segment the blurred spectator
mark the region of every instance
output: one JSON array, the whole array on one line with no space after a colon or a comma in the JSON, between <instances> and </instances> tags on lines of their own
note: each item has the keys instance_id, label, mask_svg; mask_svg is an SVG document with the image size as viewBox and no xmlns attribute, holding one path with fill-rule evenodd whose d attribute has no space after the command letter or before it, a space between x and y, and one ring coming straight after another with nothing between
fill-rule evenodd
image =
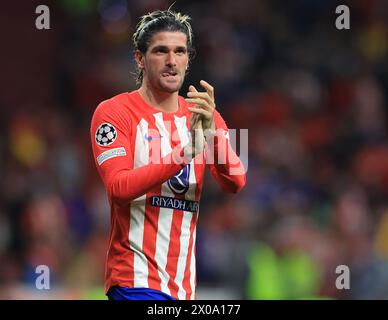
<instances>
[{"instance_id":1,"label":"blurred spectator","mask_svg":"<svg viewBox=\"0 0 388 320\"><path fill-rule=\"evenodd\" d=\"M388 8L383 0L359 0L348 2L351 12L351 32L337 30L334 25L336 1L209 1L204 12L202 0L176 3L175 8L192 16L198 54L191 65L185 86L203 79L215 85L217 106L225 116L230 128L249 128L249 154L248 185L239 197L226 198L211 180L204 186L197 237L198 278L205 287L232 289L233 297L253 299L346 298L388 298L388 212L387 94L388 90ZM120 0L64 0L51 4L51 30L37 32L32 21L33 3L20 6L8 1L0 13L1 33L7 44L1 57L3 77L0 114L0 163L2 167L0 174L0 298L103 298L103 269L110 219L103 187L95 172L89 142L89 125L92 112L99 102L123 90L130 91L136 87L133 76L134 66L130 37L138 16L154 9L168 7L171 2L163 0L134 1ZM52 277L52 291L45 294L34 289L35 267L42 264L49 265ZM350 290L339 290L335 287L336 267L342 264L349 266L351 274ZM9 24L14 29L10 36Z\"/></svg>"}]
</instances>

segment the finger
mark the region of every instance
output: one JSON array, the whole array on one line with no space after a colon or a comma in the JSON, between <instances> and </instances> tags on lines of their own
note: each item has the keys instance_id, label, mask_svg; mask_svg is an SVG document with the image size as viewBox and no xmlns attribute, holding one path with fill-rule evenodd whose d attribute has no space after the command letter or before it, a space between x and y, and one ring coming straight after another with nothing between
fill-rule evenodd
<instances>
[{"instance_id":1,"label":"finger","mask_svg":"<svg viewBox=\"0 0 388 320\"><path fill-rule=\"evenodd\" d=\"M192 92L198 92L198 90L192 85L189 86L189 91Z\"/></svg>"},{"instance_id":2,"label":"finger","mask_svg":"<svg viewBox=\"0 0 388 320\"><path fill-rule=\"evenodd\" d=\"M202 123L202 121L200 120L198 121L194 124L190 126L190 130L193 130L199 128L203 128Z\"/></svg>"},{"instance_id":3,"label":"finger","mask_svg":"<svg viewBox=\"0 0 388 320\"><path fill-rule=\"evenodd\" d=\"M214 104L214 102L211 98L207 92L188 92L187 95L188 97L193 98L200 98L206 100L210 106L213 106Z\"/></svg>"},{"instance_id":4,"label":"finger","mask_svg":"<svg viewBox=\"0 0 388 320\"><path fill-rule=\"evenodd\" d=\"M192 112L194 113L203 115L206 119L211 119L212 117L212 113L209 112L203 109L192 107L187 108Z\"/></svg>"},{"instance_id":5,"label":"finger","mask_svg":"<svg viewBox=\"0 0 388 320\"><path fill-rule=\"evenodd\" d=\"M195 105L199 106L199 107L209 111L212 111L214 108L209 105L209 104L206 100L198 98L186 98L185 101L189 103L195 104Z\"/></svg>"},{"instance_id":6,"label":"finger","mask_svg":"<svg viewBox=\"0 0 388 320\"><path fill-rule=\"evenodd\" d=\"M188 103L193 104L196 106L191 106L189 107L199 108L207 111L213 114L215 109L215 108L209 105L206 100L200 99L185 99Z\"/></svg>"},{"instance_id":7,"label":"finger","mask_svg":"<svg viewBox=\"0 0 388 320\"><path fill-rule=\"evenodd\" d=\"M197 114L192 114L191 119L189 120L193 121L197 121L199 117L199 115Z\"/></svg>"},{"instance_id":8,"label":"finger","mask_svg":"<svg viewBox=\"0 0 388 320\"><path fill-rule=\"evenodd\" d=\"M202 127L202 115L193 113L191 119L190 124L190 128L191 130L199 127Z\"/></svg>"},{"instance_id":9,"label":"finger","mask_svg":"<svg viewBox=\"0 0 388 320\"><path fill-rule=\"evenodd\" d=\"M214 87L209 84L209 83L204 80L201 80L200 83L203 88L205 88L206 91L212 99L213 101L214 99Z\"/></svg>"},{"instance_id":10,"label":"finger","mask_svg":"<svg viewBox=\"0 0 388 320\"><path fill-rule=\"evenodd\" d=\"M190 119L190 125L191 127L196 125L201 118L201 115L194 113L193 113Z\"/></svg>"}]
</instances>

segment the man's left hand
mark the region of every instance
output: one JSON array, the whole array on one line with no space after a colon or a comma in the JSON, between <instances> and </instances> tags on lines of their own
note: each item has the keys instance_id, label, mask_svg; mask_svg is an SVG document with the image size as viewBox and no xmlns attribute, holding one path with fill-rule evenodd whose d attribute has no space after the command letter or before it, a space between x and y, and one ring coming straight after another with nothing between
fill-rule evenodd
<instances>
[{"instance_id":1,"label":"man's left hand","mask_svg":"<svg viewBox=\"0 0 388 320\"><path fill-rule=\"evenodd\" d=\"M196 116L201 118L203 130L215 130L214 122L213 118L214 118L215 105L214 96L214 88L210 84L203 80L201 80L200 83L202 87L207 91L205 92L200 92L192 85L189 86L188 98L184 99L188 102L196 105L195 107L191 107L187 108L192 112L196 114L192 117Z\"/></svg>"}]
</instances>

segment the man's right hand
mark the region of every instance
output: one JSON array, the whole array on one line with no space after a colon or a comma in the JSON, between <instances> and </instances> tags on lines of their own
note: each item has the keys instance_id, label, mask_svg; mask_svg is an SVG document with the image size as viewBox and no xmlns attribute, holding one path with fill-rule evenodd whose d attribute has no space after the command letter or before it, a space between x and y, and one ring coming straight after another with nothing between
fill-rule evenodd
<instances>
[{"instance_id":1,"label":"man's right hand","mask_svg":"<svg viewBox=\"0 0 388 320\"><path fill-rule=\"evenodd\" d=\"M203 152L205 145L205 140L202 122L201 115L197 114L193 114L190 120L190 127L191 139L187 146L185 148L185 153L188 157L189 155L193 158L199 154Z\"/></svg>"}]
</instances>

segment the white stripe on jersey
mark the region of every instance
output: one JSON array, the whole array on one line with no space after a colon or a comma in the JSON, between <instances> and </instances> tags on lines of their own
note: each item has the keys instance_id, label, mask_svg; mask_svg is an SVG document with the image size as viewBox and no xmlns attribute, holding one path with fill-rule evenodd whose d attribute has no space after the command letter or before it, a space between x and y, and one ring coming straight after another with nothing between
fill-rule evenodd
<instances>
[{"instance_id":1,"label":"white stripe on jersey","mask_svg":"<svg viewBox=\"0 0 388 320\"><path fill-rule=\"evenodd\" d=\"M179 289L178 292L178 296L180 300L186 300L186 292L183 287L183 283L185 270L187 259L188 251L190 236L190 224L193 212L183 211L183 217L181 229L180 240L180 253L178 261L177 269L176 274L175 281L177 284Z\"/></svg>"},{"instance_id":2,"label":"white stripe on jersey","mask_svg":"<svg viewBox=\"0 0 388 320\"><path fill-rule=\"evenodd\" d=\"M189 142L189 131L186 125L186 116L180 117L178 117L174 115L175 121L175 125L176 125L179 137L182 147L187 145Z\"/></svg>"},{"instance_id":3,"label":"white stripe on jersey","mask_svg":"<svg viewBox=\"0 0 388 320\"><path fill-rule=\"evenodd\" d=\"M156 122L156 126L161 136L161 157L163 157L172 152L172 150L170 142L170 133L172 129L170 124L169 128L166 128L163 118L163 114L161 112L159 113L154 114L154 117Z\"/></svg>"},{"instance_id":4,"label":"white stripe on jersey","mask_svg":"<svg viewBox=\"0 0 388 320\"><path fill-rule=\"evenodd\" d=\"M161 291L171 295L168 285L170 277L166 271L170 238L170 234L172 223L174 209L166 208L160 208L158 222L158 230L156 240L156 247L155 258L158 268L159 275L161 280ZM163 157L172 151L170 143L170 133L165 126L162 113L156 113L154 116L156 121L156 125L162 138L161 139L161 157ZM161 188L161 196L175 197L165 181Z\"/></svg>"},{"instance_id":5,"label":"white stripe on jersey","mask_svg":"<svg viewBox=\"0 0 388 320\"><path fill-rule=\"evenodd\" d=\"M142 251L144 228L145 202L146 199L145 194L131 202L130 213L129 240L131 249L134 250L134 287L148 287L148 265L147 260ZM138 124L137 129L134 156L134 169L149 164L149 147L148 140L144 138L148 133L148 124L143 118Z\"/></svg>"},{"instance_id":6,"label":"white stripe on jersey","mask_svg":"<svg viewBox=\"0 0 388 320\"><path fill-rule=\"evenodd\" d=\"M183 287L184 276L188 254L192 254L188 252L190 239L190 225L192 218L193 212L183 211L183 216L180 239L180 252L177 269L175 280L179 287L178 294L179 299L186 299L186 292ZM182 145L188 144L188 130L186 124L186 117L180 117L174 116L177 129ZM190 162L189 184L189 188L185 195L185 200L195 200L195 187L196 183L195 170L194 159ZM191 285L191 289L194 293L195 289L195 286ZM191 273L192 271L190 267Z\"/></svg>"},{"instance_id":7,"label":"white stripe on jersey","mask_svg":"<svg viewBox=\"0 0 388 320\"><path fill-rule=\"evenodd\" d=\"M141 203L131 205L131 209L130 227L129 236L130 246L134 253L134 287L148 287L148 265L147 260L142 250L143 239L144 229L144 222L145 200L143 200L144 204L139 204Z\"/></svg>"}]
</instances>

